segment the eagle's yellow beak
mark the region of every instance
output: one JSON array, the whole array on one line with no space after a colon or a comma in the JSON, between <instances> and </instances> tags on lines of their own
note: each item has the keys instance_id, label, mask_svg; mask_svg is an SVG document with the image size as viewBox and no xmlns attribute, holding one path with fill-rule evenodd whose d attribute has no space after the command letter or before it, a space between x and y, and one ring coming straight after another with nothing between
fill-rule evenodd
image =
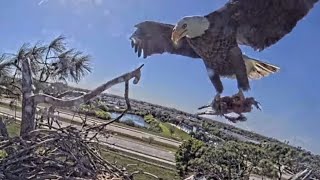
<instances>
[{"instance_id":1,"label":"eagle's yellow beak","mask_svg":"<svg viewBox=\"0 0 320 180\"><path fill-rule=\"evenodd\" d=\"M171 40L175 43L173 44L178 44L179 40L185 36L185 34L186 30L184 29L173 29L172 35L171 36Z\"/></svg>"}]
</instances>

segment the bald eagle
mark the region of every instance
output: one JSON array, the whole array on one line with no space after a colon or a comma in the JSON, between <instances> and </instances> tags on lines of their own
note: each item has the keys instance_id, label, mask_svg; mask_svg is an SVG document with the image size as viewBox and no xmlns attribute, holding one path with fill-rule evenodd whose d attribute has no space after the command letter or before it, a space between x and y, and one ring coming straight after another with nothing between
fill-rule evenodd
<instances>
[{"instance_id":1,"label":"bald eagle","mask_svg":"<svg viewBox=\"0 0 320 180\"><path fill-rule=\"evenodd\" d=\"M203 16L190 16L184 17L174 25L152 21L145 21L135 25L136 29L130 38L132 46L140 58L141 55L145 58L154 54L158 54L167 53L202 59L207 70L210 79L217 93L214 100L220 99L220 95L223 91L223 86L220 78L225 77L236 78L239 90L238 94L240 98L244 98L243 91L250 90L249 79L259 79L279 70L279 67L243 55L239 45L251 46L254 50L261 51L270 46L276 43L286 35L291 32L300 20L308 14L318 0L229 0L223 7L213 12Z\"/></svg>"}]
</instances>

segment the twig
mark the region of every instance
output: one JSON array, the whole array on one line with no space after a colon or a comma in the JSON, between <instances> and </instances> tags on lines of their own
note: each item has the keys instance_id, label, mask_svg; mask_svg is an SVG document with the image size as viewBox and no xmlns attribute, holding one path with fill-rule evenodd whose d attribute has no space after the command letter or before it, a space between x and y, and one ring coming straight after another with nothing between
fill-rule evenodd
<instances>
[{"instance_id":1,"label":"twig","mask_svg":"<svg viewBox=\"0 0 320 180\"><path fill-rule=\"evenodd\" d=\"M120 115L116 118L115 119L105 123L91 127L86 130L86 134L89 134L87 133L94 130L95 131L98 131L88 140L90 141L95 138L98 134L98 132L102 131L106 126L113 123L114 122L118 121L127 113L128 109L124 110L126 111L123 111L121 115Z\"/></svg>"}]
</instances>

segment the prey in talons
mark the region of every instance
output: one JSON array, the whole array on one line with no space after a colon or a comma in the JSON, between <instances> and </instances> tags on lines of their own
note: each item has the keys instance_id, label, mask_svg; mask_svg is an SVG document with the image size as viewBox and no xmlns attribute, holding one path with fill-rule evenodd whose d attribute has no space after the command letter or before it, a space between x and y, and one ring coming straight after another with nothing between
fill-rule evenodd
<instances>
[{"instance_id":1,"label":"prey in talons","mask_svg":"<svg viewBox=\"0 0 320 180\"><path fill-rule=\"evenodd\" d=\"M231 96L226 96L218 98L219 99L215 98L211 104L197 108L200 110L207 108L209 108L209 109L203 112L197 113L197 115L210 115L221 116L234 123L240 122L242 121L246 121L247 119L243 114L243 113L247 113L252 111L253 107L257 109L261 110L261 106L259 102L254 99L256 98L250 97L245 98L241 93L239 90L240 94L238 93L230 97ZM232 114L230 113L234 113L238 116L234 117L227 114Z\"/></svg>"}]
</instances>

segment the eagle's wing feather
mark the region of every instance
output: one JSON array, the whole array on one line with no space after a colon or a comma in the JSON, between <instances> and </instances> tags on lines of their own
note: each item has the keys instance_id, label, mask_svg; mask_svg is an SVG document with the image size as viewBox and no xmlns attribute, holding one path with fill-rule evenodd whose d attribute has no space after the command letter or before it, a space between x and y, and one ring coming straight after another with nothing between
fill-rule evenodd
<instances>
[{"instance_id":1,"label":"eagle's wing feather","mask_svg":"<svg viewBox=\"0 0 320 180\"><path fill-rule=\"evenodd\" d=\"M143 53L143 57L145 58L154 54L158 54L167 53L186 56L193 58L201 58L197 53L196 54L185 38L181 39L178 45L174 45L171 39L171 35L174 25L151 21L144 21L134 26L137 28L130 38L131 40L131 44L132 48L134 48L136 53L138 53L139 58Z\"/></svg>"},{"instance_id":2,"label":"eagle's wing feather","mask_svg":"<svg viewBox=\"0 0 320 180\"><path fill-rule=\"evenodd\" d=\"M257 80L268 76L275 73L279 72L280 68L278 66L265 62L255 59L247 57L245 60L246 69L247 69L248 78L252 80Z\"/></svg>"},{"instance_id":3,"label":"eagle's wing feather","mask_svg":"<svg viewBox=\"0 0 320 180\"><path fill-rule=\"evenodd\" d=\"M280 71L280 67L276 66L276 65L261 61L247 56L243 54L243 57L245 64L248 77L251 80L258 80L262 78L266 77L272 74L276 73ZM232 79L234 79L237 77L234 75L230 75L232 76L224 76L224 77Z\"/></svg>"},{"instance_id":4,"label":"eagle's wing feather","mask_svg":"<svg viewBox=\"0 0 320 180\"><path fill-rule=\"evenodd\" d=\"M237 40L239 44L248 45L255 49L260 51L276 43L286 35L291 32L300 20L305 17L308 13L319 0L230 0L226 5L217 11L215 12L219 12L235 20L237 28ZM213 11L212 15L216 13ZM210 19L210 14L208 16Z\"/></svg>"}]
</instances>

